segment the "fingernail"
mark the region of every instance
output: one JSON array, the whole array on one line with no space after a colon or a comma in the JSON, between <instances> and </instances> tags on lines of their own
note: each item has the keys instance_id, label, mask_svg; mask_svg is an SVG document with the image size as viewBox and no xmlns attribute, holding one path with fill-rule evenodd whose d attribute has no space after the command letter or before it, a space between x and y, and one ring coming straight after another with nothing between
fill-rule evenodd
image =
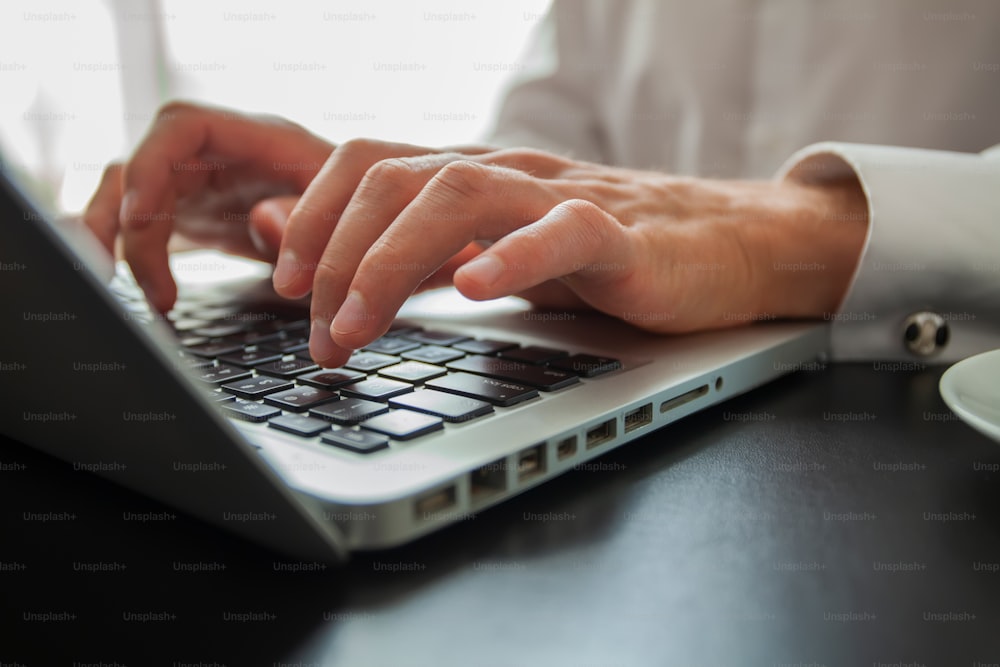
<instances>
[{"instance_id":1,"label":"fingernail","mask_svg":"<svg viewBox=\"0 0 1000 667\"><path fill-rule=\"evenodd\" d=\"M504 270L503 264L494 256L486 254L478 256L461 267L461 271L466 277L483 286L488 287L494 284L500 277Z\"/></svg>"},{"instance_id":2,"label":"fingernail","mask_svg":"<svg viewBox=\"0 0 1000 667\"><path fill-rule=\"evenodd\" d=\"M279 257L273 275L272 279L275 289L280 290L289 286L295 279L298 273L299 262L296 254L290 250L285 250Z\"/></svg>"},{"instance_id":3,"label":"fingernail","mask_svg":"<svg viewBox=\"0 0 1000 667\"><path fill-rule=\"evenodd\" d=\"M141 226L139 222L134 216L134 210L138 198L136 191L130 190L123 195L119 213L121 225L135 228Z\"/></svg>"},{"instance_id":4,"label":"fingernail","mask_svg":"<svg viewBox=\"0 0 1000 667\"><path fill-rule=\"evenodd\" d=\"M364 328L369 316L365 302L360 293L352 290L348 295L333 321L333 331L339 334L351 334L360 331Z\"/></svg>"},{"instance_id":5,"label":"fingernail","mask_svg":"<svg viewBox=\"0 0 1000 667\"><path fill-rule=\"evenodd\" d=\"M312 321L310 333L310 353L315 362L322 362L330 357L335 353L337 349L331 337L330 326L330 322L317 318Z\"/></svg>"}]
</instances>

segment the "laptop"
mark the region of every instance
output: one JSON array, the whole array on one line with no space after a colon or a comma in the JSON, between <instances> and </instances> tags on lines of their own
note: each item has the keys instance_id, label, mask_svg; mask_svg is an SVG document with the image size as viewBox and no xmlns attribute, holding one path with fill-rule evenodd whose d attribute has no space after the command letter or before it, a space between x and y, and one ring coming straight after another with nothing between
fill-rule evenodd
<instances>
[{"instance_id":1,"label":"laptop","mask_svg":"<svg viewBox=\"0 0 1000 667\"><path fill-rule=\"evenodd\" d=\"M2 318L0 433L291 557L324 562L343 561L351 551L391 548L473 515L588 462L673 422L795 370L819 367L828 347L828 328L815 322L769 322L694 335L658 336L598 313L539 311L514 298L476 305L449 288L412 297L389 333L336 370L315 368L307 353L308 303L283 301L270 290L268 266L206 251L174 256L173 265L180 287L179 305L165 317L153 316L126 269L114 265L87 232L44 213L4 168L0 185L3 240L0 244L0 310Z\"/></svg>"}]
</instances>

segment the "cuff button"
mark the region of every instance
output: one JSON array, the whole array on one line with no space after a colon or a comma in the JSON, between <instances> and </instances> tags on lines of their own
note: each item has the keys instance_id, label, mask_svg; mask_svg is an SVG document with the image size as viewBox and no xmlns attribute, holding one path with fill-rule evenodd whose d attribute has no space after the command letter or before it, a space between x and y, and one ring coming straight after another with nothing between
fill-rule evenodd
<instances>
[{"instance_id":1,"label":"cuff button","mask_svg":"<svg viewBox=\"0 0 1000 667\"><path fill-rule=\"evenodd\" d=\"M903 328L903 339L905 347L912 353L918 356L924 357L932 355L938 352L947 345L950 337L949 327L946 320L938 314L930 311L923 311L912 314L906 318Z\"/></svg>"}]
</instances>

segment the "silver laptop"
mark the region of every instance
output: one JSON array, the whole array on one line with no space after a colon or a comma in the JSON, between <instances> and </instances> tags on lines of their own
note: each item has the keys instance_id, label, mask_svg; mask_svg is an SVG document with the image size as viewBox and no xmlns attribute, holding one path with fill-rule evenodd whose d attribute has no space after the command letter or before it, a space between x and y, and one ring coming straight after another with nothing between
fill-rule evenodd
<instances>
[{"instance_id":1,"label":"silver laptop","mask_svg":"<svg viewBox=\"0 0 1000 667\"><path fill-rule=\"evenodd\" d=\"M0 204L4 232L0 252L0 305L3 321L0 355L0 432L291 557L331 562L344 559L350 551L393 547L470 516L694 412L747 391L791 371L818 366L828 347L827 327L818 323L772 322L695 335L656 337L618 320L592 313L536 311L515 298L475 305L449 289L413 297L390 332L336 371L314 367L306 350L308 304L283 302L270 291L267 266L206 252L175 256L173 264L182 291L179 305L166 317L153 317L125 269L114 267L88 234L42 213L4 171Z\"/></svg>"}]
</instances>

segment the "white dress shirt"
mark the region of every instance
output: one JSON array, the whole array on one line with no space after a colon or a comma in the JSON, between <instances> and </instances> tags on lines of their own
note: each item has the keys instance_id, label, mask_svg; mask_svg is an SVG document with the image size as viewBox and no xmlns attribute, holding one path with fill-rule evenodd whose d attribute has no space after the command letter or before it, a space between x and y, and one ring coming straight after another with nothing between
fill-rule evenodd
<instances>
[{"instance_id":1,"label":"white dress shirt","mask_svg":"<svg viewBox=\"0 0 1000 667\"><path fill-rule=\"evenodd\" d=\"M982 1L861 0L857 1L801 0L557 0L539 29L498 115L494 143L535 146L602 163L721 178L792 178L815 182L855 173L869 200L869 233L853 282L832 327L832 356L837 359L949 361L1000 346L1000 150L986 150L1000 140L1000 2Z\"/></svg>"}]
</instances>

